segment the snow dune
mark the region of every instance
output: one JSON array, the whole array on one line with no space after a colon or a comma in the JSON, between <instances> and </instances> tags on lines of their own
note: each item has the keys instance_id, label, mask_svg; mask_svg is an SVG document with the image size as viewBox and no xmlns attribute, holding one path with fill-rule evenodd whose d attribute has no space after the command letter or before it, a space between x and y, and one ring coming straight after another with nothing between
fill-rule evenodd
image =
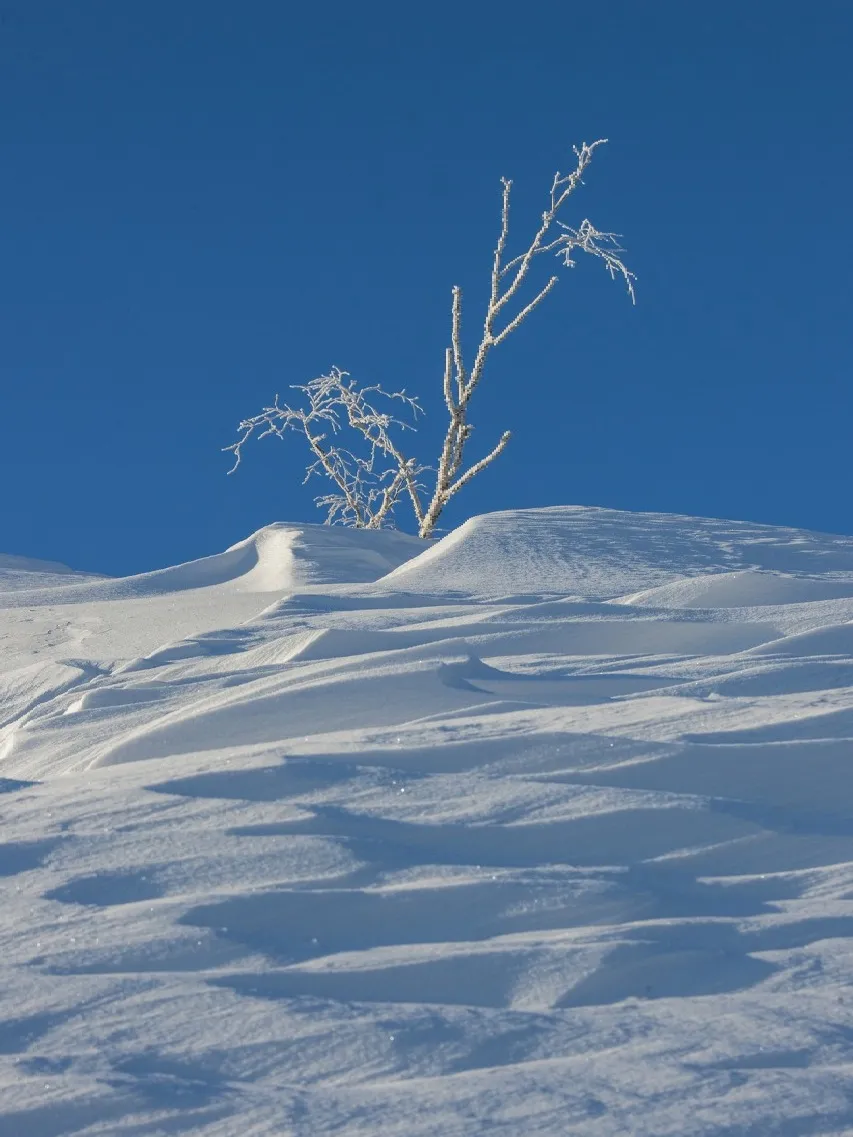
<instances>
[{"instance_id":1,"label":"snow dune","mask_svg":"<svg viewBox=\"0 0 853 1137\"><path fill-rule=\"evenodd\" d=\"M473 519L430 547L408 536L278 523L216 556L118 581L0 557L0 882L4 887L0 1008L0 1135L8 1137L168 1134L435 1137L522 1133L592 1137L805 1137L853 1130L853 538L725 521L571 507L496 513Z\"/></svg>"}]
</instances>

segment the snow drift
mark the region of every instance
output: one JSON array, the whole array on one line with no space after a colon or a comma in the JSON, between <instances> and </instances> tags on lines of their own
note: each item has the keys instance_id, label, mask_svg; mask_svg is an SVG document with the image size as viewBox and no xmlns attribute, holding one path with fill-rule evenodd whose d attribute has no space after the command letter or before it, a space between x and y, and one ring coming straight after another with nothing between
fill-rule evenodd
<instances>
[{"instance_id":1,"label":"snow drift","mask_svg":"<svg viewBox=\"0 0 853 1137\"><path fill-rule=\"evenodd\" d=\"M725 521L569 507L479 516L428 548L410 536L275 524L216 556L116 581L0 562L0 803L3 807L0 876L5 887L0 996L0 1131L3 1137L165 1133L440 1137L500 1133L623 1137L846 1134L853 1128L850 1065L853 1025L853 538Z\"/></svg>"}]
</instances>

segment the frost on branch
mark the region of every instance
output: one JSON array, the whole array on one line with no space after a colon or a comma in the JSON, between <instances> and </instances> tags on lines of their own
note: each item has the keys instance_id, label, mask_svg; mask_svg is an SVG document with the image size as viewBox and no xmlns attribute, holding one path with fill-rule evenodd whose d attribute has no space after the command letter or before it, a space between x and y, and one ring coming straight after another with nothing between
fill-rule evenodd
<instances>
[{"instance_id":1,"label":"frost on branch","mask_svg":"<svg viewBox=\"0 0 853 1137\"><path fill-rule=\"evenodd\" d=\"M512 436L507 430L488 454L463 471L463 453L473 430L468 421L469 403L483 375L490 351L509 337L556 286L560 279L553 274L525 304L517 297L537 257L553 251L568 267L574 266L573 252L579 251L601 259L612 278L621 277L634 301L634 276L620 259L621 248L615 234L599 231L587 219L576 229L561 222L557 215L569 197L577 189L597 147L607 140L601 140L573 148L577 163L571 174L554 174L548 208L542 213L540 224L526 250L504 264L509 228L512 181L502 178L501 228L493 256L490 291L482 333L469 370L462 349L462 292L458 286L452 290L451 344L446 350L443 387L449 422L438 465L434 493L419 522L419 534L429 538L443 509L451 497L502 453ZM552 237L555 224L562 231Z\"/></svg>"},{"instance_id":2,"label":"frost on branch","mask_svg":"<svg viewBox=\"0 0 853 1137\"><path fill-rule=\"evenodd\" d=\"M538 257L551 252L567 267L575 267L578 252L599 259L613 280L622 279L633 302L635 276L624 264L617 234L599 230L586 218L576 228L562 221L557 214L580 185L596 150L606 139L574 147L575 167L569 174L554 174L549 203L525 251L505 261L510 225L511 181L503 177L500 233L493 253L488 301L479 342L468 363L463 345L461 288L452 288L450 343L445 352L442 387L449 422L435 468L422 466L404 455L392 438L392 428L407 429L411 425L377 409L369 399L374 396L403 402L415 418L421 406L403 391L388 395L376 386L359 389L346 373L334 368L331 373L297 389L308 397L308 411L277 403L240 424L241 437L231 448L239 466L242 446L258 430L261 438L291 429L303 433L315 458L305 475L323 474L333 482L338 491L315 499L328 510L327 522L337 521L358 527L377 528L390 523L393 510L402 495L409 498L421 538L432 537L442 511L453 496L502 454L512 436L506 430L490 451L466 467L465 450L474 430L468 418L472 396L482 379L490 352L507 339L555 288L560 278L552 274L545 283L533 283L531 272ZM330 441L346 424L367 448L361 456ZM434 469L434 483L430 491L417 480L426 469Z\"/></svg>"},{"instance_id":3,"label":"frost on branch","mask_svg":"<svg viewBox=\"0 0 853 1137\"><path fill-rule=\"evenodd\" d=\"M315 459L307 467L303 484L316 475L325 475L338 491L315 497L316 504L327 510L326 524L339 523L360 528L376 529L391 524L394 507L403 493L416 496L421 488L416 480L424 468L405 456L390 435L391 428L413 429L413 425L376 406L373 400L398 401L415 419L422 410L417 400L404 391L388 393L377 385L359 389L347 373L333 366L329 374L290 388L303 393L305 405L294 407L279 401L240 423L238 441L225 449L236 456L230 474L241 464L243 445L254 436L260 439L273 435L282 439L289 430L303 435ZM345 426L353 430L358 451L336 444L334 440Z\"/></svg>"}]
</instances>

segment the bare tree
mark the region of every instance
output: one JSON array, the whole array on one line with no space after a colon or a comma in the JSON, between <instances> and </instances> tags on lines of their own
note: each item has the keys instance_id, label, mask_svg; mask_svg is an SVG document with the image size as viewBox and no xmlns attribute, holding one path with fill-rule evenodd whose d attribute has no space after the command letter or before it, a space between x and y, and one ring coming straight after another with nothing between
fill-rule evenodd
<instances>
[{"instance_id":1,"label":"bare tree","mask_svg":"<svg viewBox=\"0 0 853 1137\"><path fill-rule=\"evenodd\" d=\"M390 522L394 507L404 494L410 499L421 538L432 537L441 513L451 498L504 451L512 435L507 430L489 453L465 468L465 448L474 430L469 420L470 401L482 378L491 351L505 341L555 288L560 278L553 274L525 303L520 295L537 257L552 252L567 267L575 267L577 251L599 258L612 279L622 279L633 302L635 275L625 267L617 234L596 229L587 218L576 228L564 223L557 215L580 184L597 148L607 141L603 139L574 148L576 163L570 174L554 174L549 203L525 251L505 262L509 231L512 181L502 178L501 228L493 256L489 297L482 333L469 368L462 347L462 291L457 285L452 291L450 344L445 353L443 391L449 421L436 468L432 493L427 498L418 477L427 469L405 455L391 437L391 429L411 426L374 407L367 396L403 401L416 418L421 406L403 391L387 393L377 386L360 389L338 368L298 389L308 397L309 410L294 409L278 403L240 424L241 439L227 449L236 453L235 469L240 463L242 445L261 427L260 437L295 429L303 433L315 457L305 477L323 472L338 487L338 492L315 499L329 510L326 523L338 521L359 527L378 528ZM368 448L362 457L330 443L324 429L336 434L341 429L342 415Z\"/></svg>"},{"instance_id":2,"label":"bare tree","mask_svg":"<svg viewBox=\"0 0 853 1137\"><path fill-rule=\"evenodd\" d=\"M377 396L388 401L397 400L409 410L413 420L422 412L418 401L402 391L388 394L377 385L359 389L346 372L334 366L329 374L290 388L303 393L308 404L307 409L280 403L277 395L273 404L239 424L239 441L224 449L236 455L230 474L241 464L243 446L256 432L259 439L273 435L282 438L289 429L302 434L315 458L307 468L303 484L318 474L326 475L337 488L337 492L317 496L316 504L327 509L327 525L337 522L359 528L377 529L389 524L399 498L407 492L415 502L423 488L417 480L422 468L414 460L406 458L391 436L390 428L413 429L412 424L376 407L370 397ZM344 423L360 436L363 444L359 453L337 445L331 439L341 431Z\"/></svg>"}]
</instances>

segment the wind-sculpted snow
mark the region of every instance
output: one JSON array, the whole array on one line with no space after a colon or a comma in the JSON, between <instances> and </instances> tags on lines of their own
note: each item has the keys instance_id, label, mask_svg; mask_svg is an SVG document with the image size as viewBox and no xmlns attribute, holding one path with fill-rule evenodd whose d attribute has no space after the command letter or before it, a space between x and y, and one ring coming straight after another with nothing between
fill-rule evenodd
<instances>
[{"instance_id":1,"label":"wind-sculpted snow","mask_svg":"<svg viewBox=\"0 0 853 1137\"><path fill-rule=\"evenodd\" d=\"M0 1006L0 1136L7 1137L184 1134L267 1137L475 1137L487 1134L605 1137L822 1137L853 1132L853 539L723 521L565 507L478 517L429 547L403 535L276 524L217 556L120 581L17 568L14 587L0 593L0 810L0 882L4 889Z\"/></svg>"},{"instance_id":2,"label":"wind-sculpted snow","mask_svg":"<svg viewBox=\"0 0 853 1137\"><path fill-rule=\"evenodd\" d=\"M804 582L763 578L753 591L748 577L740 576L740 593L725 576L721 582L701 580L699 595L711 584L724 588L724 607L745 606L756 601L742 598L766 591L771 603L800 600L853 595L853 538L738 522L668 515L633 514L615 510L573 507L500 512L473 518L416 558L393 570L387 581L395 587L445 591L455 589L479 595L554 593L613 598L690 578L749 571L792 575Z\"/></svg>"},{"instance_id":3,"label":"wind-sculpted snow","mask_svg":"<svg viewBox=\"0 0 853 1137\"><path fill-rule=\"evenodd\" d=\"M64 564L5 554L0 554L0 594L19 591L26 592L67 586L69 582L78 583L102 579L95 574L76 572Z\"/></svg>"}]
</instances>

